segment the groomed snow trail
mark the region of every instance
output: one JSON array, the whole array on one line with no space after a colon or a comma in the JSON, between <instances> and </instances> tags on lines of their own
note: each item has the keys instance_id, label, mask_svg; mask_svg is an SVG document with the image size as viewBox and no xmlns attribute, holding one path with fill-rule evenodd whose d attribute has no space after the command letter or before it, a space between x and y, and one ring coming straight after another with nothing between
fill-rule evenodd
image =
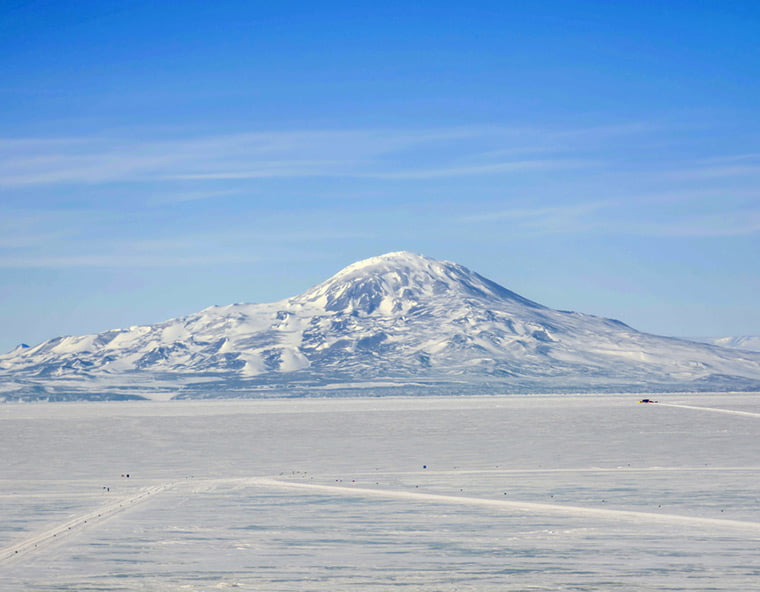
<instances>
[{"instance_id":1,"label":"groomed snow trail","mask_svg":"<svg viewBox=\"0 0 760 592\"><path fill-rule=\"evenodd\" d=\"M663 406L686 409L714 412L745 416L760 418L760 413L742 411L725 409L708 407L695 406L669 403L656 403L656 405Z\"/></svg>"},{"instance_id":2,"label":"groomed snow trail","mask_svg":"<svg viewBox=\"0 0 760 592\"><path fill-rule=\"evenodd\" d=\"M642 467L621 466L619 467L598 467L564 468L512 469L497 468L493 469L461 469L447 470L425 469L423 474L430 475L487 475L491 474L500 475L532 475L555 474L593 474L616 473L634 474L639 473L653 473L676 472L686 473L693 472L745 472L749 471L756 472L760 471L760 466L700 467L678 467L664 466ZM420 475L420 470L413 471L376 471L352 472L352 476L385 476Z\"/></svg>"},{"instance_id":3,"label":"groomed snow trail","mask_svg":"<svg viewBox=\"0 0 760 592\"><path fill-rule=\"evenodd\" d=\"M116 501L92 511L85 513L12 545L0 549L0 562L16 558L28 552L34 551L45 545L58 541L68 535L80 532L84 529L132 508L139 504L144 502L174 485L170 483L142 489L139 493L128 497L121 497Z\"/></svg>"},{"instance_id":4,"label":"groomed snow trail","mask_svg":"<svg viewBox=\"0 0 760 592\"><path fill-rule=\"evenodd\" d=\"M346 496L359 496L410 500L430 503L475 506L512 510L529 513L577 516L586 516L618 521L666 523L678 525L748 530L760 532L760 522L729 520L683 516L674 514L659 514L635 511L601 509L555 504L500 500L432 494L394 490L371 489L347 486L335 486L283 481L282 480L261 478L246 481L251 485L292 488L326 492Z\"/></svg>"},{"instance_id":5,"label":"groomed snow trail","mask_svg":"<svg viewBox=\"0 0 760 592\"><path fill-rule=\"evenodd\" d=\"M358 497L396 499L434 504L480 507L544 515L580 516L616 521L659 523L704 528L740 530L760 533L760 522L684 516L685 515L593 508L559 504L553 504L425 493L400 490L374 489L351 486L339 486L297 482L268 477L230 477L232 478L195 479L188 481L169 482L144 488L139 493L118 499L111 503L75 517L9 546L0 548L0 562L16 559L75 534L131 509L170 489L186 493L203 493L216 490L220 487L237 489L251 487L281 490L294 489L328 493L348 497ZM499 472L516 473L591 472L617 470L611 469L591 468L593 469L522 470L440 471L441 474L455 473L463 474ZM706 469L690 468L671 469L656 467L639 469L625 468L625 472L676 470L757 470L757 468L715 467Z\"/></svg>"}]
</instances>

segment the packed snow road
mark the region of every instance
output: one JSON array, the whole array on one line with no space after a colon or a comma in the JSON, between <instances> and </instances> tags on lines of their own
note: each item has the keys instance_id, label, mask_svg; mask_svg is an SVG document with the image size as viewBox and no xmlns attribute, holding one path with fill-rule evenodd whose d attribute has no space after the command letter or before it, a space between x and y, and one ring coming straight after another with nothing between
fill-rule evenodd
<instances>
[{"instance_id":1,"label":"packed snow road","mask_svg":"<svg viewBox=\"0 0 760 592\"><path fill-rule=\"evenodd\" d=\"M662 403L661 406L695 410L730 414L751 417L760 418L760 413L745 411L726 409L688 405L667 403Z\"/></svg>"},{"instance_id":2,"label":"packed snow road","mask_svg":"<svg viewBox=\"0 0 760 592\"><path fill-rule=\"evenodd\" d=\"M398 498L422 503L481 506L497 510L514 511L537 515L564 515L588 517L614 521L651 522L694 526L698 528L710 527L716 529L737 529L760 532L760 522L729 520L693 517L673 514L592 508L576 506L518 501L509 501L460 496L418 493L414 492L364 488L344 486L344 487L262 479L258 483L265 485L296 488L319 491L344 496L361 496L381 498Z\"/></svg>"},{"instance_id":3,"label":"packed snow road","mask_svg":"<svg viewBox=\"0 0 760 592\"><path fill-rule=\"evenodd\" d=\"M166 490L171 484L143 488L139 493L126 497L121 497L109 504L77 516L63 523L54 526L12 545L0 549L0 561L18 558L25 553L36 551L50 543L60 543L67 536L78 533L85 528L91 528L99 523L125 511L132 509L137 505Z\"/></svg>"}]
</instances>

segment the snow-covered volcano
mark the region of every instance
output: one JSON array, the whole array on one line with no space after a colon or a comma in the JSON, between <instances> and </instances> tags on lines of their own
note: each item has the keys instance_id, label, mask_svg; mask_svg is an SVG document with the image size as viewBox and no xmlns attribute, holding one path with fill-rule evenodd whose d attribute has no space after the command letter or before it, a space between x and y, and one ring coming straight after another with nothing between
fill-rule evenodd
<instances>
[{"instance_id":1,"label":"snow-covered volcano","mask_svg":"<svg viewBox=\"0 0 760 592\"><path fill-rule=\"evenodd\" d=\"M21 346L0 358L0 395L7 398L182 397L336 394L519 392L700 390L760 389L760 354L641 333L618 321L578 313L553 310L518 295L461 266L406 252L396 252L354 263L326 281L293 298L269 304L237 304L207 308L195 314L153 325L130 327L87 336L56 338L33 347Z\"/></svg>"}]
</instances>

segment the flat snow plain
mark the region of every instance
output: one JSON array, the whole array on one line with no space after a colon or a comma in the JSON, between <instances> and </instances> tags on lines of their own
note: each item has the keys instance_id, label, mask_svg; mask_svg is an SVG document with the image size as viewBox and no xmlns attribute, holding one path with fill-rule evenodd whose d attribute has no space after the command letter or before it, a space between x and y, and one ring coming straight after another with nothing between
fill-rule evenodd
<instances>
[{"instance_id":1,"label":"flat snow plain","mask_svg":"<svg viewBox=\"0 0 760 592\"><path fill-rule=\"evenodd\" d=\"M551 396L37 404L0 405L0 589L12 591L187 591L228 589L278 591L431 591L646 590L671 591L760 590L760 394L681 395L652 395L660 404L637 404L637 396Z\"/></svg>"}]
</instances>

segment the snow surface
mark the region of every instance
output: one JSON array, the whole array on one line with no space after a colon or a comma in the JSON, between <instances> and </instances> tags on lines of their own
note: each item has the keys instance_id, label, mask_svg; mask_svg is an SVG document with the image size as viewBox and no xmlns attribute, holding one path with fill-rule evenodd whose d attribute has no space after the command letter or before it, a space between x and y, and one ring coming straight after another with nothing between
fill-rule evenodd
<instances>
[{"instance_id":1,"label":"snow surface","mask_svg":"<svg viewBox=\"0 0 760 592\"><path fill-rule=\"evenodd\" d=\"M432 590L519 591L544 590L731 591L756 589L760 570L760 438L760 394L653 395L660 403L643 405L631 396L418 397L414 398L22 404L0 405L0 589L31 591L206 591L224 589L281 591Z\"/></svg>"},{"instance_id":2,"label":"snow surface","mask_svg":"<svg viewBox=\"0 0 760 592\"><path fill-rule=\"evenodd\" d=\"M715 337L698 338L697 341L701 341L724 347L756 351L760 351L760 336L754 335L745 335L741 336Z\"/></svg>"},{"instance_id":3,"label":"snow surface","mask_svg":"<svg viewBox=\"0 0 760 592\"><path fill-rule=\"evenodd\" d=\"M412 382L420 393L480 394L484 393L751 390L760 389L760 352L743 351L642 333L620 322L591 315L554 310L528 300L459 265L399 251L356 263L298 296L271 304L238 304L211 307L194 314L153 325L114 330L95 335L58 338L0 356L0 399L149 398L153 399L264 396L309 396L340 391L347 394L408 394ZM350 393L348 383L371 385Z\"/></svg>"}]
</instances>

